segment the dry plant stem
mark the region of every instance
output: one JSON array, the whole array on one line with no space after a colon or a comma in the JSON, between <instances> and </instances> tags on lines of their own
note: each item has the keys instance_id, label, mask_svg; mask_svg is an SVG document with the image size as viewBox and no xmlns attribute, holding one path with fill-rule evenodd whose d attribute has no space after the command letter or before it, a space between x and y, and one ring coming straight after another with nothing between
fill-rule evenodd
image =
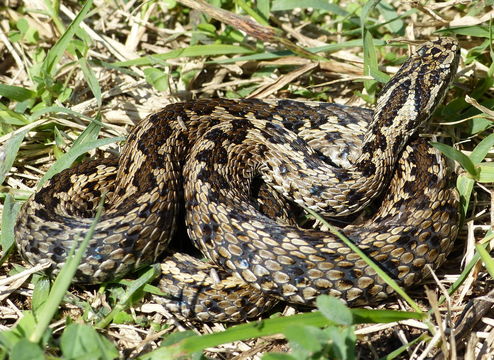
<instances>
[{"instance_id":1,"label":"dry plant stem","mask_svg":"<svg viewBox=\"0 0 494 360\"><path fill-rule=\"evenodd\" d=\"M428 4L428 7L433 10L437 10L445 8L463 4L465 5L470 3L472 1L470 0L450 0L452 1L448 1L435 4Z\"/></svg>"},{"instance_id":2,"label":"dry plant stem","mask_svg":"<svg viewBox=\"0 0 494 360\"><path fill-rule=\"evenodd\" d=\"M426 295L433 312L433 314L437 324L436 330L434 335L439 335L441 340L439 345L442 353L445 354L450 354L447 347L447 343L444 326L443 326L436 293L426 288Z\"/></svg>"},{"instance_id":3,"label":"dry plant stem","mask_svg":"<svg viewBox=\"0 0 494 360\"><path fill-rule=\"evenodd\" d=\"M16 50L13 45L8 38L6 34L3 30L1 26L0 27L0 40L5 46L7 48L14 59L18 67L20 72L26 72L25 65L24 67L24 63L21 58L21 57Z\"/></svg>"},{"instance_id":4,"label":"dry plant stem","mask_svg":"<svg viewBox=\"0 0 494 360\"><path fill-rule=\"evenodd\" d=\"M494 305L494 289L485 296L479 297L472 300L468 303L459 318L459 319L455 325L455 341L457 345L456 352L461 351L466 344L473 331L474 328L477 324ZM444 360L445 358L442 354L438 354L433 360Z\"/></svg>"},{"instance_id":5,"label":"dry plant stem","mask_svg":"<svg viewBox=\"0 0 494 360\"><path fill-rule=\"evenodd\" d=\"M448 23L448 21L447 21L440 16L430 8L419 3L417 3L417 8L427 14L433 18L438 22L438 26L443 25Z\"/></svg>"},{"instance_id":6,"label":"dry plant stem","mask_svg":"<svg viewBox=\"0 0 494 360\"><path fill-rule=\"evenodd\" d=\"M474 99L467 95L465 97L465 101L473 106L483 113L492 121L494 118L494 111L489 109L486 107L480 104Z\"/></svg>"},{"instance_id":7,"label":"dry plant stem","mask_svg":"<svg viewBox=\"0 0 494 360\"><path fill-rule=\"evenodd\" d=\"M244 32L257 39L266 42L277 43L282 45L302 57L318 61L324 61L325 59L296 45L286 38L279 34L276 29L264 26L250 19L210 5L201 0L177 0L184 5L207 15Z\"/></svg>"},{"instance_id":8,"label":"dry plant stem","mask_svg":"<svg viewBox=\"0 0 494 360\"><path fill-rule=\"evenodd\" d=\"M250 94L247 98L265 98L279 90L285 86L289 84L295 79L312 70L319 65L316 63L309 63L289 73L279 77L276 81L265 86L260 87L255 91Z\"/></svg>"},{"instance_id":9,"label":"dry plant stem","mask_svg":"<svg viewBox=\"0 0 494 360\"><path fill-rule=\"evenodd\" d=\"M438 286L445 300L446 308L447 306L444 322L441 319L441 312L440 312L438 299L436 293L428 289L427 288L426 293L436 318L438 330L442 338L441 348L444 355L451 360L456 360L457 358L456 344L454 336L455 332L451 317L452 311L451 299L446 288L444 286L439 280L435 272L429 266L429 270L434 280ZM447 344L449 343L449 350Z\"/></svg>"},{"instance_id":10,"label":"dry plant stem","mask_svg":"<svg viewBox=\"0 0 494 360\"><path fill-rule=\"evenodd\" d=\"M264 41L271 41L277 37L275 29L263 26L246 17L234 14L228 11L215 7L200 0L178 0L178 2L188 7L206 14L211 17L237 28L258 39Z\"/></svg>"}]
</instances>

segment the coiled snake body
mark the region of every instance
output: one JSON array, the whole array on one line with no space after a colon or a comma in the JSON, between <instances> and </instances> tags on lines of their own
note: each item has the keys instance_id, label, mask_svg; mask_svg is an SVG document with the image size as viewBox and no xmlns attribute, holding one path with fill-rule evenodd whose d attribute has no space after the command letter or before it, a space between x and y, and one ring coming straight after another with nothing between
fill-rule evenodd
<instances>
[{"instance_id":1,"label":"coiled snake body","mask_svg":"<svg viewBox=\"0 0 494 360\"><path fill-rule=\"evenodd\" d=\"M442 158L422 140L409 140L444 96L456 71L460 49L455 39L443 38L425 44L409 58L381 92L375 111L333 104L284 100L267 101L215 99L173 104L150 116L132 131L119 159L95 160L81 164L54 177L24 205L16 226L16 240L22 255L30 264L49 259L55 269L60 268L73 245L83 237L91 224L94 209L102 193L109 191L104 212L76 275L75 281L90 283L106 281L155 261L165 249L176 227L176 216L184 199L188 234L212 264L204 263L184 254L175 254L162 261L162 287L173 296L165 302L170 309L203 320L236 321L256 315L277 299L311 305L319 294L326 293L341 297L351 304L363 304L382 300L392 292L368 265L333 235L321 231L302 229L286 218L288 202L293 201L327 216L341 216L359 212L388 188L377 213L364 224L346 226L344 233L404 286L410 286L426 274L426 264L435 268L443 262L457 233L457 194L448 182ZM257 200L253 199L258 177L264 181ZM210 276L213 267L224 280L213 280Z\"/></svg>"}]
</instances>

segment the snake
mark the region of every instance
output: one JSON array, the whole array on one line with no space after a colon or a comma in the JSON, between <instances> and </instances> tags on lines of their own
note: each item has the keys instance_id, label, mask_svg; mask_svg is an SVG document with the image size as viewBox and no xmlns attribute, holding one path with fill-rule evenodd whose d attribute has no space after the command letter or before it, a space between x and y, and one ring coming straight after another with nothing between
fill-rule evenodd
<instances>
[{"instance_id":1,"label":"snake","mask_svg":"<svg viewBox=\"0 0 494 360\"><path fill-rule=\"evenodd\" d=\"M104 210L74 277L73 282L92 284L118 279L151 263L161 262L160 287L169 295L159 300L178 315L203 321L240 321L260 315L278 301L313 306L318 295L327 294L341 298L352 307L382 301L394 293L372 267L331 232L299 225L293 218L292 210L304 207L332 219L344 218L371 208L377 208L374 214L358 223L347 225L340 231L401 285L407 287L414 285L443 263L451 250L458 231L458 194L452 185L444 158L416 134L443 100L456 73L460 57L458 41L452 38L443 37L425 43L408 58L380 92L374 110L331 103L282 99L202 99L170 104L147 117L132 129L119 156L85 161L55 175L23 205L15 226L16 244L23 258L30 264L50 262L49 273L56 274L64 264L70 251L80 243L92 225L98 203L105 193ZM188 236L208 261L180 252L164 254L179 224L180 212L185 212L185 224Z\"/></svg>"}]
</instances>

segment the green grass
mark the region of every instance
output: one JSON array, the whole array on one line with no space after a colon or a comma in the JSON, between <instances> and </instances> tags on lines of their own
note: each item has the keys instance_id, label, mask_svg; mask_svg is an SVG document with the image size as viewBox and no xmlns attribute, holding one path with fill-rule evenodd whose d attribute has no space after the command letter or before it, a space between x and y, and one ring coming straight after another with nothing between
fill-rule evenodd
<instances>
[{"instance_id":1,"label":"green grass","mask_svg":"<svg viewBox=\"0 0 494 360\"><path fill-rule=\"evenodd\" d=\"M467 247L466 265L461 265L461 251L456 251L444 271L454 279L446 282L447 294L455 302L454 310L440 307L443 322L459 316L469 300L487 293L490 285L472 271L476 266L490 277L494 267L488 243L493 235L485 230L494 220L490 218L492 186L494 179L492 122L494 118L492 24L483 17L494 1L459 3L446 6L430 1L423 8L396 2L372 1L212 0L208 3L258 22L272 33L271 41L259 40L228 23L194 11L173 0L151 1L130 8L120 0L96 6L90 1L73 2L68 9L58 1L44 0L44 9L0 6L9 27L3 28L7 41L0 45L0 56L6 65L0 68L0 191L2 216L0 237L4 277L22 272L21 261L13 249L13 224L21 203L51 176L99 150L115 152L133 123L178 97L246 97L263 87L277 86L275 82L309 62L319 61L321 65L273 93L278 97L331 101L372 107L381 86L408 56L406 42L396 40L409 39L412 33L419 40L441 35L458 36L462 50L462 69L444 105L436 113L428 133L442 135L431 143L454 161L464 226L456 247ZM153 359L217 357L204 349L214 347L228 358L233 356L232 346L221 346L234 341L237 351L247 346L267 353L278 344L270 335L282 333L292 354L265 354L263 359L301 359L408 358L411 350L421 353L439 333L451 342L451 333L444 333L430 309L443 305L429 304L414 291L402 294L408 305L390 302L382 309L348 309L332 298L323 297L318 300L319 311L266 319L207 334L207 326L186 324L197 333L187 332L155 311L148 314L146 306L158 306L145 295L161 293L150 283L157 273L153 266L136 280L104 285L94 293L77 290L67 294L71 276L63 273L53 284L43 276L33 276L24 284L7 282L8 302L4 305L16 315L0 320L0 358L21 359L141 358ZM406 319L420 321L427 330L414 329L405 344L396 344L393 333L377 330L370 336L361 331L360 324L383 324ZM446 344L437 343L429 353L454 351ZM457 339L460 352L476 333L473 329L469 337ZM347 73L349 63L361 73ZM258 343L247 339L268 336ZM494 351L481 337L478 341ZM129 341L118 341L124 334Z\"/></svg>"}]
</instances>

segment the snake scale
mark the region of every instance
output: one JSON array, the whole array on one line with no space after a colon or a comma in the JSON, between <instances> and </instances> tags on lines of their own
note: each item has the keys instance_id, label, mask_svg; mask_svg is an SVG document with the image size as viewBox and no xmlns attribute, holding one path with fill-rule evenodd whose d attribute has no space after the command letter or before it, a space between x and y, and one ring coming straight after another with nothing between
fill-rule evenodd
<instances>
[{"instance_id":1,"label":"snake scale","mask_svg":"<svg viewBox=\"0 0 494 360\"><path fill-rule=\"evenodd\" d=\"M287 209L299 204L332 218L357 213L373 202L379 203L376 213L362 223L346 226L342 232L403 286L410 286L428 274L427 265L436 269L449 253L458 229L458 197L449 180L442 157L415 134L444 97L456 72L459 60L459 46L455 39L441 38L426 43L413 54L381 91L374 110L308 101L243 99L239 100L211 99L172 104L146 118L132 130L119 157L85 162L58 174L24 204L16 225L16 241L21 254L31 264L49 260L55 273L62 266L70 249L83 238L90 227L96 206L103 192L108 192L105 209L74 279L83 283L96 283L118 278L158 259L165 250L177 226L177 216L182 206L185 210L188 235L210 262L203 262L187 254L175 253L161 261L162 273L161 286L170 296L162 301L173 311L205 321L237 321L256 316L279 299L293 303L313 305L318 294L336 295L351 305L370 304L385 298L393 292L370 267L334 235L320 230L301 228L290 219Z\"/></svg>"}]
</instances>

